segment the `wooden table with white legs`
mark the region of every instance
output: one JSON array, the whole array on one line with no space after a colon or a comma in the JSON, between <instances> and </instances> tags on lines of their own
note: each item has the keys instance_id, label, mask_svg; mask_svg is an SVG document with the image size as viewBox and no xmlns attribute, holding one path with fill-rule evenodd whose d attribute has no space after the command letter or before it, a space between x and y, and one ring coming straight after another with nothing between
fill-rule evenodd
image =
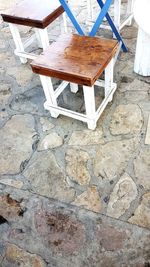
<instances>
[{"instance_id":1,"label":"wooden table with white legs","mask_svg":"<svg viewBox=\"0 0 150 267\"><path fill-rule=\"evenodd\" d=\"M115 40L99 39L101 38L94 37L75 35L66 35L63 35L55 42L48 47L44 53L35 59L31 64L33 72L39 74L41 79L42 84L46 99L44 106L46 109L50 111L52 117L56 118L61 114L87 123L90 130L95 130L97 121L109 102L112 101L113 95L117 87L113 80L113 66L114 68L113 60L118 49L119 43ZM72 93L76 93L79 89L78 85L82 85L83 90L85 109L85 114L73 111L67 108L64 108L58 105L57 99L64 90L68 90L69 85ZM95 90L94 85L98 86L100 91L104 86L104 98L102 102L101 100L99 106L96 110L95 95ZM54 90L51 77L58 78L62 81L58 88ZM104 80L99 80L100 75L104 72Z\"/></svg>"},{"instance_id":2,"label":"wooden table with white legs","mask_svg":"<svg viewBox=\"0 0 150 267\"><path fill-rule=\"evenodd\" d=\"M49 39L47 31L47 27L56 19L63 15L64 23L64 32L67 31L66 27L66 23L64 9L60 4L58 0L53 1L45 0L44 1L38 0L25 0L17 3L15 7L6 13L1 14L4 21L9 23L10 28L14 42L16 47L15 52L16 55L19 56L22 63L26 63L28 59L34 59L36 54L25 52L26 48L31 45L35 38L37 39L39 47L45 50L49 45ZM34 28L35 33L23 43L18 27L18 25L22 25Z\"/></svg>"}]
</instances>

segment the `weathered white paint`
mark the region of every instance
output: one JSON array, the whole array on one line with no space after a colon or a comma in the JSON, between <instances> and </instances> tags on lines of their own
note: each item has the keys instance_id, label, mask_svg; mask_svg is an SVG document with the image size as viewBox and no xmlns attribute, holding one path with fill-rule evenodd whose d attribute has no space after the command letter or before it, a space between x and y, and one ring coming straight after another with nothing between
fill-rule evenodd
<instances>
[{"instance_id":1,"label":"weathered white paint","mask_svg":"<svg viewBox=\"0 0 150 267\"><path fill-rule=\"evenodd\" d=\"M26 52L25 49L30 46L35 39L37 40L38 44L38 46L44 50L49 46L49 39L48 35L47 28L42 29L36 28L34 28L35 34L34 34L29 38L28 38L23 42L20 35L18 27L18 25L16 24L9 23L9 27L15 44L16 48L14 51L15 54L20 57L20 61L25 64L27 61L27 59L33 59L37 56L35 54ZM61 32L63 28L63 32L67 32L67 25L66 16L64 12L63 14L63 23L60 24L61 26ZM63 27L62 25L63 24Z\"/></svg>"},{"instance_id":2,"label":"weathered white paint","mask_svg":"<svg viewBox=\"0 0 150 267\"><path fill-rule=\"evenodd\" d=\"M24 53L24 51L25 53L24 48L20 35L17 25L9 23L9 27L14 41L16 48L16 52ZM25 64L27 61L25 57L23 56L22 58L20 55L20 59L21 63Z\"/></svg>"},{"instance_id":3,"label":"weathered white paint","mask_svg":"<svg viewBox=\"0 0 150 267\"><path fill-rule=\"evenodd\" d=\"M63 108L58 106L57 101L58 96L63 92L68 85L70 83L63 80L56 90L54 90L50 77L48 77L41 75L40 76L42 84L46 99L46 101L44 104L45 109L49 110L51 114L52 117L57 118L59 114L60 114L79 120L87 123L89 129L93 130L97 127L96 126L97 121L104 110L108 103L108 102L112 101L113 95L117 87L115 83L113 83L113 72L114 62L113 64L114 59L112 59L110 63L108 65L105 70L105 80L97 80L94 84L100 87L104 87L105 95L105 96L102 102L99 106L97 110L96 111L95 101L94 86L90 87L86 86L83 86L84 100L86 112L86 114L79 113L68 109ZM71 82L70 86L72 93L76 93L78 89L78 85Z\"/></svg>"},{"instance_id":4,"label":"weathered white paint","mask_svg":"<svg viewBox=\"0 0 150 267\"><path fill-rule=\"evenodd\" d=\"M48 35L47 30L47 28L43 29L36 29L35 34L34 34L23 43L18 29L18 25L10 23L9 24L10 30L15 44L16 48L14 51L15 54L20 57L21 63L26 63L27 61L27 59L33 59L37 56L35 54L26 52L25 51L26 48L31 45L35 38L37 38L38 43L43 49L44 50L48 47L49 43Z\"/></svg>"}]
</instances>

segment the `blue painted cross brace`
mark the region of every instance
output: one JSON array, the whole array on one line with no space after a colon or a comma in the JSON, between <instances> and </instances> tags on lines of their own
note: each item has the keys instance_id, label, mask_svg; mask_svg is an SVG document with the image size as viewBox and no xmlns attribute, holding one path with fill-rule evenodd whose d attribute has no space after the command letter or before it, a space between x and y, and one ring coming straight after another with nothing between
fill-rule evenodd
<instances>
[{"instance_id":1,"label":"blue painted cross brace","mask_svg":"<svg viewBox=\"0 0 150 267\"><path fill-rule=\"evenodd\" d=\"M101 24L105 16L110 26L118 41L122 43L122 49L125 53L126 52L128 51L123 41L121 36L113 22L109 14L108 15L108 10L112 2L112 0L106 0L105 5L102 0L97 0L98 3L101 9L101 10L100 14L99 14L97 19L93 26L93 27L90 33L89 32L89 36L95 36L97 31ZM85 35L81 27L71 10L66 0L59 0L59 1L63 7L67 14L77 31L80 35Z\"/></svg>"}]
</instances>

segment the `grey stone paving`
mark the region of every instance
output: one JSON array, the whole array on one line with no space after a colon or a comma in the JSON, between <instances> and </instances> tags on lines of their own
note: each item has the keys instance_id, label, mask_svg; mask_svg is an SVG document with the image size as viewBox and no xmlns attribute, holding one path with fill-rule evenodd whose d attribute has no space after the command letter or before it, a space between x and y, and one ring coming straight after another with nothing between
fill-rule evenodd
<instances>
[{"instance_id":1,"label":"grey stone paving","mask_svg":"<svg viewBox=\"0 0 150 267\"><path fill-rule=\"evenodd\" d=\"M17 57L13 55L14 44L7 24L0 21L0 27L0 165L0 267L39 267L43 266L54 267L123 267L146 267L150 266L150 144L149 140L150 92L150 77L142 77L135 74L133 69L137 30L136 25L123 29L122 34L129 49L128 54L121 54L115 66L115 79L118 85L113 101L107 107L99 121L96 131L90 131L84 123L61 116L57 119L51 118L49 113L42 107L45 99L38 75L33 74L29 64L22 65ZM82 89L75 95L66 90L59 99L60 105L68 107L69 104L73 109L84 112ZM85 17L86 9L86 1L72 1L73 7L80 20ZM57 21L48 31L52 41L61 32ZM6 1L5 3L0 0L0 10L4 10L10 7L14 1ZM21 26L21 31L24 37L32 33L26 28ZM103 93L96 92L97 101L103 97ZM74 30L69 23L69 31ZM56 85L60 81L53 80ZM37 49L34 45L32 49Z\"/></svg>"}]
</instances>

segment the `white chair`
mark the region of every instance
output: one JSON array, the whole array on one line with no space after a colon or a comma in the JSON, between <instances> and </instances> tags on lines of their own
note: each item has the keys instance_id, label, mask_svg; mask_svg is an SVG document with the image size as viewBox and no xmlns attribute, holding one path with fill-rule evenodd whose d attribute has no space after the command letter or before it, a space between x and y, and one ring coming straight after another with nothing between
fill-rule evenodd
<instances>
[{"instance_id":1,"label":"white chair","mask_svg":"<svg viewBox=\"0 0 150 267\"><path fill-rule=\"evenodd\" d=\"M114 0L114 22L119 32L125 25L131 25L133 16L133 4L134 0L128 0L127 3L126 15L124 20L122 22L121 17L121 0ZM94 15L93 5L92 0L87 0L88 17L88 21L93 21ZM105 28L109 28L109 26L103 25L100 27ZM105 0L102 1L105 2Z\"/></svg>"},{"instance_id":2,"label":"white chair","mask_svg":"<svg viewBox=\"0 0 150 267\"><path fill-rule=\"evenodd\" d=\"M141 0L135 0L135 2L133 10L134 17L139 27L138 34L135 59L134 67L134 71L138 74L142 75L143 76L150 76L150 0L142 0L142 2L141 4Z\"/></svg>"}]
</instances>

